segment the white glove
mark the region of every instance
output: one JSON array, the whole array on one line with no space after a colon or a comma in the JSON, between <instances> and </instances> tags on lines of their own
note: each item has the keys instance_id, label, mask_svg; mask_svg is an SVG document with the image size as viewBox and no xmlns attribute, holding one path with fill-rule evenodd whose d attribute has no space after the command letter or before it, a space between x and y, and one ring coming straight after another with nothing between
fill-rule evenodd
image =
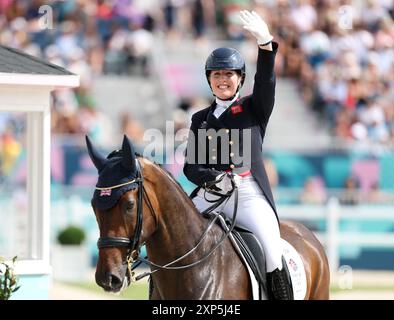
<instances>
[{"instance_id":1,"label":"white glove","mask_svg":"<svg viewBox=\"0 0 394 320\"><path fill-rule=\"evenodd\" d=\"M252 33L255 38L256 38L259 45L268 43L273 40L273 36L270 33L267 25L265 21L254 11L250 12L246 10L242 10L240 13L240 18L243 24L243 28L247 30Z\"/></svg>"},{"instance_id":2,"label":"white glove","mask_svg":"<svg viewBox=\"0 0 394 320\"><path fill-rule=\"evenodd\" d=\"M232 186L230 177L226 174L228 173L222 173L217 176L215 180L217 181L222 180L214 185L221 190L220 192L224 194L225 194L232 190Z\"/></svg>"},{"instance_id":3,"label":"white glove","mask_svg":"<svg viewBox=\"0 0 394 320\"><path fill-rule=\"evenodd\" d=\"M231 176L227 173L222 173L217 176L215 180L217 181L221 179L223 176L223 179L219 182L215 184L216 187L222 190L220 191L225 194L232 190L233 189L231 181ZM242 177L241 177L238 175L234 174L232 175L236 186L238 187L240 184Z\"/></svg>"},{"instance_id":4,"label":"white glove","mask_svg":"<svg viewBox=\"0 0 394 320\"><path fill-rule=\"evenodd\" d=\"M242 177L236 174L233 174L233 178L236 186L239 187L241 183L242 179Z\"/></svg>"}]
</instances>

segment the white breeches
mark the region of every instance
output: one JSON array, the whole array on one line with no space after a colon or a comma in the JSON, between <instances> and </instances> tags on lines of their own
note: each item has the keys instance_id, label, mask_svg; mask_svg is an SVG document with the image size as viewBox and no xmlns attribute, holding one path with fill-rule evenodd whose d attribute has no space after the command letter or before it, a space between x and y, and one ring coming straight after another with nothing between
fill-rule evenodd
<instances>
[{"instance_id":1,"label":"white breeches","mask_svg":"<svg viewBox=\"0 0 394 320\"><path fill-rule=\"evenodd\" d=\"M280 271L282 268L282 250L279 226L277 220L275 213L263 194L252 175L243 178L238 189L238 198L237 225L244 227L252 231L260 242L264 250L266 257L266 262L267 272L273 272L277 267ZM201 212L213 204L208 202L204 198L204 189L201 188L193 201L198 210ZM228 218L232 219L235 193L227 202L223 204L215 210L222 211ZM218 199L218 197L206 192L205 195L207 199L212 200Z\"/></svg>"}]
</instances>

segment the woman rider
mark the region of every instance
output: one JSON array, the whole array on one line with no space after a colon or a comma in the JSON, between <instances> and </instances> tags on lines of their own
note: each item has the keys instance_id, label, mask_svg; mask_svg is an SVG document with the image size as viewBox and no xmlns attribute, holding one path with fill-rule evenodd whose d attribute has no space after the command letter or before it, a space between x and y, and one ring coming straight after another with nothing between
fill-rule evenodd
<instances>
[{"instance_id":1,"label":"woman rider","mask_svg":"<svg viewBox=\"0 0 394 320\"><path fill-rule=\"evenodd\" d=\"M269 297L278 300L293 300L293 294L291 281L282 258L282 251L279 224L273 197L263 162L262 147L268 121L274 106L275 87L274 61L278 47L265 22L257 13L244 10L239 13L244 27L257 39L258 51L257 70L252 94L244 97L240 97L240 91L245 79L245 61L237 50L230 48L218 48L208 56L205 67L206 76L215 99L210 106L195 113L192 118L187 148L187 155L184 167L184 173L189 180L200 187L195 190L193 201L200 212L212 205L204 199L204 192L207 191L207 199L218 199L208 191L214 190L226 193L232 189L231 180L232 176L238 187L238 203L237 224L250 230L255 234L264 249L266 257L267 279L269 287ZM234 201L233 197L220 209L227 217L232 218ZM201 140L201 132L205 133Z\"/></svg>"}]
</instances>

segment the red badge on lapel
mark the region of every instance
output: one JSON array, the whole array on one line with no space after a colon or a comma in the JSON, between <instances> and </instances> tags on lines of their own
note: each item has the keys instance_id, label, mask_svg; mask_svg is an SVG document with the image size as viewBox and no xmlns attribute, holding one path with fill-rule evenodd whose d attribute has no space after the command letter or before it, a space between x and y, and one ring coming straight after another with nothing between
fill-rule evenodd
<instances>
[{"instance_id":1,"label":"red badge on lapel","mask_svg":"<svg viewBox=\"0 0 394 320\"><path fill-rule=\"evenodd\" d=\"M232 106L231 109L232 114L236 114L244 111L243 110L243 109L241 105L234 105L236 106Z\"/></svg>"}]
</instances>

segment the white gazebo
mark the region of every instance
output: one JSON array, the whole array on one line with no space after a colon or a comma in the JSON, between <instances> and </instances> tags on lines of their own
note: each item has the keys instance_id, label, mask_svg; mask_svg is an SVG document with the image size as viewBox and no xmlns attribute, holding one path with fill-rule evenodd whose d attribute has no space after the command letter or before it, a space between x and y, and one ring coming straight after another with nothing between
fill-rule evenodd
<instances>
[{"instance_id":1,"label":"white gazebo","mask_svg":"<svg viewBox=\"0 0 394 320\"><path fill-rule=\"evenodd\" d=\"M26 257L18 258L15 270L19 277L21 288L12 297L18 299L43 299L48 298L51 271L50 258L50 143L51 139L50 94L53 89L79 87L79 76L72 73L60 67L8 47L0 46L0 112L22 112L26 114L27 160L27 222L27 252ZM13 214L11 211L6 214Z\"/></svg>"}]
</instances>

